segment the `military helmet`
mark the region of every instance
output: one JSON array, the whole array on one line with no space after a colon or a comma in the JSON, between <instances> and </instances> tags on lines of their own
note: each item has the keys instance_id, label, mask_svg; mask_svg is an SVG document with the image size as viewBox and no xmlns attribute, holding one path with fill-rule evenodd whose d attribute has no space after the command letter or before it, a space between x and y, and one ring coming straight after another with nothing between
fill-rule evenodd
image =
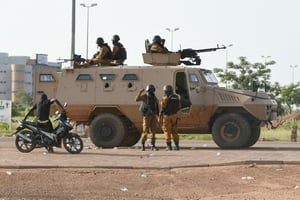
<instances>
[{"instance_id":1,"label":"military helmet","mask_svg":"<svg viewBox=\"0 0 300 200\"><path fill-rule=\"evenodd\" d=\"M155 35L153 38L152 42L155 43L161 43L162 40L160 36L159 35Z\"/></svg>"},{"instance_id":2,"label":"military helmet","mask_svg":"<svg viewBox=\"0 0 300 200\"><path fill-rule=\"evenodd\" d=\"M113 35L112 40L114 42L118 42L120 39L119 35Z\"/></svg>"},{"instance_id":3,"label":"military helmet","mask_svg":"<svg viewBox=\"0 0 300 200\"><path fill-rule=\"evenodd\" d=\"M102 37L98 37L96 42L99 46L104 44L104 41Z\"/></svg>"},{"instance_id":4,"label":"military helmet","mask_svg":"<svg viewBox=\"0 0 300 200\"><path fill-rule=\"evenodd\" d=\"M163 90L166 96L167 94L167 96L173 94L173 87L170 85L165 85L163 88Z\"/></svg>"},{"instance_id":5,"label":"military helmet","mask_svg":"<svg viewBox=\"0 0 300 200\"><path fill-rule=\"evenodd\" d=\"M146 92L150 92L151 94L151 92L155 92L155 88L154 85L150 84L146 86Z\"/></svg>"}]
</instances>

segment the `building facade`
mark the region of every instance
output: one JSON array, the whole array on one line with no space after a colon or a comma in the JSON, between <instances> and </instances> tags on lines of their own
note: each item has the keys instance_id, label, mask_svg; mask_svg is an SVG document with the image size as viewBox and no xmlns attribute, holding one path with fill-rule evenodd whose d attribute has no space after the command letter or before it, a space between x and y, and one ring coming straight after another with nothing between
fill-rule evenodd
<instances>
[{"instance_id":1,"label":"building facade","mask_svg":"<svg viewBox=\"0 0 300 200\"><path fill-rule=\"evenodd\" d=\"M36 59L32 59L27 56L9 56L8 53L0 53L0 100L8 100L15 101L15 94L20 91L23 91L27 93L32 96L34 83L33 80L34 70L38 68L53 68L57 70L61 70L61 63L51 62L37 62L38 55ZM46 55L43 54L44 59Z\"/></svg>"}]
</instances>

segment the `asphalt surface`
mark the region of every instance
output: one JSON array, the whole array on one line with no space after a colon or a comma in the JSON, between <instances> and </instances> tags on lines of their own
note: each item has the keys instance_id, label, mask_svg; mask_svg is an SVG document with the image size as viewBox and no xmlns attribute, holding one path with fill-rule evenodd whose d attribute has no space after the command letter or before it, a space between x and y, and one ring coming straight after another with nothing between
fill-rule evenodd
<instances>
[{"instance_id":1,"label":"asphalt surface","mask_svg":"<svg viewBox=\"0 0 300 200\"><path fill-rule=\"evenodd\" d=\"M83 138L84 148L80 154L70 154L63 148L55 148L53 153L49 153L43 148L35 149L29 153L22 153L17 150L14 143L14 137L0 137L0 168L91 168L147 168L151 169L170 168L198 167L219 166L247 164L287 164L300 165L300 143L294 142L273 142L259 141L252 147L248 149L236 150L226 150L218 148L213 141L180 141L181 151L165 151L165 143L162 139L157 141L158 151L151 151L149 146L145 151L141 151L140 143L130 148L117 148L104 149L95 147L88 138Z\"/></svg>"}]
</instances>

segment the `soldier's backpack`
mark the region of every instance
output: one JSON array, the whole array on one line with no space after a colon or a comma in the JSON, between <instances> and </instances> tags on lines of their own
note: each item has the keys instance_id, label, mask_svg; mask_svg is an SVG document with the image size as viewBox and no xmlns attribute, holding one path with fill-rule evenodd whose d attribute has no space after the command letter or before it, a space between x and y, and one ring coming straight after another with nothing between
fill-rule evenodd
<instances>
[{"instance_id":1,"label":"soldier's backpack","mask_svg":"<svg viewBox=\"0 0 300 200\"><path fill-rule=\"evenodd\" d=\"M116 54L113 59L115 60L124 59L124 60L127 59L127 53L126 49L122 44L118 43L117 45L121 48L120 49Z\"/></svg>"},{"instance_id":2,"label":"soldier's backpack","mask_svg":"<svg viewBox=\"0 0 300 200\"><path fill-rule=\"evenodd\" d=\"M178 112L179 108L179 96L175 94L172 94L172 95L168 97L167 104L167 105L164 112L166 115L170 115L175 114Z\"/></svg>"}]
</instances>

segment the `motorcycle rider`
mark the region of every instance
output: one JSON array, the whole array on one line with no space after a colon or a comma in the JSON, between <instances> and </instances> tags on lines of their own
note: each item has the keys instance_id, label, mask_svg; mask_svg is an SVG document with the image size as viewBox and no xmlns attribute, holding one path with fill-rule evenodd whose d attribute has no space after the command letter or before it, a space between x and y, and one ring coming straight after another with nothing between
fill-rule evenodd
<instances>
[{"instance_id":1,"label":"motorcycle rider","mask_svg":"<svg viewBox=\"0 0 300 200\"><path fill-rule=\"evenodd\" d=\"M64 108L60 102L56 99L54 98L48 99L47 95L42 93L40 101L33 106L30 110L25 117L25 121L29 114L35 110L37 110L37 127L47 132L53 133L55 137L53 138L56 138L56 136L53 132L53 126L50 119L50 110L51 104L55 103L61 107L63 113L64 112L65 112ZM53 152L53 148L51 147L49 147L48 151L51 152Z\"/></svg>"}]
</instances>

